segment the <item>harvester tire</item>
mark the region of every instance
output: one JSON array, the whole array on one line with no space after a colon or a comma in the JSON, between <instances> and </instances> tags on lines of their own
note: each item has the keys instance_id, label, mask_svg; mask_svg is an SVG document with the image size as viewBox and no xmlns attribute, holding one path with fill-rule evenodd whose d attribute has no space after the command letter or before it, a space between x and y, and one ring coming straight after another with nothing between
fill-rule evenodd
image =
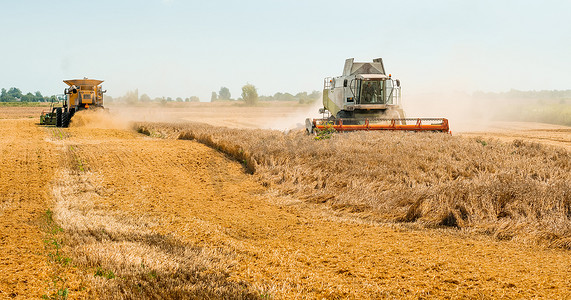
<instances>
[{"instance_id":1,"label":"harvester tire","mask_svg":"<svg viewBox=\"0 0 571 300\"><path fill-rule=\"evenodd\" d=\"M63 112L62 123L62 127L66 128L69 127L70 122L70 118L71 112Z\"/></svg>"},{"instance_id":2,"label":"harvester tire","mask_svg":"<svg viewBox=\"0 0 571 300\"><path fill-rule=\"evenodd\" d=\"M71 119L74 115L76 111L75 108L70 108L69 111L69 117L70 121Z\"/></svg>"},{"instance_id":3,"label":"harvester tire","mask_svg":"<svg viewBox=\"0 0 571 300\"><path fill-rule=\"evenodd\" d=\"M57 108L56 111L56 127L62 127L62 108Z\"/></svg>"}]
</instances>

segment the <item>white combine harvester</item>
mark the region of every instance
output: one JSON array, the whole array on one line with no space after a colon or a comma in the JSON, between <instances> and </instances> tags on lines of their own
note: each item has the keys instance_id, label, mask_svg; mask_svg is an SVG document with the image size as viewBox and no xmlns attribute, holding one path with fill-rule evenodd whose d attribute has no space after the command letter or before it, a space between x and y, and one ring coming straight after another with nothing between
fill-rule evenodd
<instances>
[{"instance_id":1,"label":"white combine harvester","mask_svg":"<svg viewBox=\"0 0 571 300\"><path fill-rule=\"evenodd\" d=\"M329 127L339 131L374 130L399 130L422 131L434 131L449 132L448 120L443 118L406 118L401 105L401 93L400 80L392 78L391 74L386 74L382 58L375 59L371 62L354 62L354 58L346 59L342 76L325 78L323 92L323 107L319 110L323 115L323 119L306 119L306 129L309 134L314 133L316 129L321 130Z\"/></svg>"}]
</instances>

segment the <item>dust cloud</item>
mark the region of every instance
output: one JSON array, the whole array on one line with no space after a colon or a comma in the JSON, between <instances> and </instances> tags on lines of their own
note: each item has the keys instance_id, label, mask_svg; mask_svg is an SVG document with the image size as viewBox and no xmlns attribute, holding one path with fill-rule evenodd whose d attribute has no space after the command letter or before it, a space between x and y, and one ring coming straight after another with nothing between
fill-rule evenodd
<instances>
[{"instance_id":1,"label":"dust cloud","mask_svg":"<svg viewBox=\"0 0 571 300\"><path fill-rule=\"evenodd\" d=\"M445 92L441 93L423 93L419 94L403 95L403 106L407 118L446 118L449 120L451 131L456 132L483 131L489 129L492 124L492 118L496 115L496 111L486 103L475 100L471 95L461 92Z\"/></svg>"},{"instance_id":2,"label":"dust cloud","mask_svg":"<svg viewBox=\"0 0 571 300\"><path fill-rule=\"evenodd\" d=\"M287 102L281 101L263 102L256 106L246 106L239 102L191 103L169 103L165 105L158 103L140 103L133 105L113 103L106 105L109 111L83 111L76 113L72 120L70 127L84 127L118 129L129 129L133 122L164 122L168 123L197 122L231 128L269 129L287 132L291 130L301 130L305 128L305 118L322 118L318 111L322 104L322 100L317 100L313 104L303 105L296 102ZM538 123L532 123L522 124L521 120L514 119L518 114L517 108L526 100L510 99L494 99L482 97L464 92L451 91L416 93L407 94L404 90L401 102L407 118L448 118L452 133L466 133L529 129L529 126L543 126Z\"/></svg>"},{"instance_id":3,"label":"dust cloud","mask_svg":"<svg viewBox=\"0 0 571 300\"><path fill-rule=\"evenodd\" d=\"M218 126L233 128L266 129L285 131L305 129L305 119L320 117L318 110L323 105L319 100L309 105L303 105L296 102L284 102L280 101L270 102L263 102L256 106L245 106L238 102L198 103L170 103L166 105L161 105L157 103L149 103L133 105L115 104L108 105L109 112L101 112L81 111L75 115L70 126L76 126L100 128L130 128L133 122L164 122L168 123L197 122Z\"/></svg>"},{"instance_id":4,"label":"dust cloud","mask_svg":"<svg viewBox=\"0 0 571 300\"><path fill-rule=\"evenodd\" d=\"M74 114L72 118L69 126L72 127L98 128L103 129L126 129L129 127L129 123L125 121L113 114L105 110L83 110Z\"/></svg>"},{"instance_id":5,"label":"dust cloud","mask_svg":"<svg viewBox=\"0 0 571 300\"><path fill-rule=\"evenodd\" d=\"M83 110L76 113L71 120L70 127L98 128L101 129L130 129L133 122L169 122L173 121L172 112L167 109L165 109L149 106L109 106L110 108L103 110Z\"/></svg>"},{"instance_id":6,"label":"dust cloud","mask_svg":"<svg viewBox=\"0 0 571 300\"><path fill-rule=\"evenodd\" d=\"M270 129L284 131L297 130L301 129L305 129L305 119L310 118L320 118L321 116L318 111L323 105L321 101L322 97L321 94L317 101L316 101L310 105L305 106L301 106L294 110L290 112L284 111L282 116L270 121L266 121L260 124L261 129Z\"/></svg>"}]
</instances>

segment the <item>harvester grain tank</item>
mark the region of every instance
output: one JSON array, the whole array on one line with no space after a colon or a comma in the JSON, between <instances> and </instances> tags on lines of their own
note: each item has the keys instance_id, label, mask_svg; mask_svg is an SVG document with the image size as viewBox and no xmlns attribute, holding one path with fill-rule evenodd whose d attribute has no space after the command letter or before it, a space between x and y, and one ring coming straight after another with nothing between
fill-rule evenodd
<instances>
[{"instance_id":1,"label":"harvester grain tank","mask_svg":"<svg viewBox=\"0 0 571 300\"><path fill-rule=\"evenodd\" d=\"M345 62L343 74L337 77L328 77L324 79L323 98L323 106L320 110L324 117L320 119L306 119L306 129L308 133L327 128L332 128L338 131L377 130L445 131L449 132L448 120L443 118L406 118L401 103L401 86L399 80L386 73L382 58L375 59L371 62L355 62L353 58L349 58Z\"/></svg>"},{"instance_id":2,"label":"harvester grain tank","mask_svg":"<svg viewBox=\"0 0 571 300\"><path fill-rule=\"evenodd\" d=\"M40 120L40 124L45 125L56 125L56 127L68 127L71 119L76 112L85 109L103 109L103 95L106 91L102 89L101 83L104 81L85 78L83 79L64 80L63 82L69 86L64 91L65 98L61 107L53 107L50 113L42 113Z\"/></svg>"}]
</instances>

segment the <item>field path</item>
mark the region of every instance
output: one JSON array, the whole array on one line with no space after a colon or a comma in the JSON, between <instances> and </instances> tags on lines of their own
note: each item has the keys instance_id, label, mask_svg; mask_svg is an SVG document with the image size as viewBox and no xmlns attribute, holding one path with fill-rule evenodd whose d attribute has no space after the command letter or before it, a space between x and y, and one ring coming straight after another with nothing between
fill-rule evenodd
<instances>
[{"instance_id":1,"label":"field path","mask_svg":"<svg viewBox=\"0 0 571 300\"><path fill-rule=\"evenodd\" d=\"M235 257L228 270L232 279L246 281L262 294L270 294L277 298L335 298L424 297L525 298L542 297L554 299L571 297L571 256L569 251L537 248L510 242L494 241L485 237L469 237L457 232L433 230L415 230L380 224L368 224L347 218L338 217L322 208L305 204L295 199L276 197L247 174L239 163L212 149L193 141L166 140L147 137L128 130L86 128L67 128L66 149L72 149L71 157L78 161L84 181L88 181L90 188L77 193L89 193L91 209L99 215L116 216L114 222L125 224L126 231L135 224L144 225L144 229L170 237L190 245L233 252Z\"/></svg>"},{"instance_id":2,"label":"field path","mask_svg":"<svg viewBox=\"0 0 571 300\"><path fill-rule=\"evenodd\" d=\"M50 184L58 164L57 145L44 141L48 135L45 129L35 125L33 121L29 120L0 120L0 275L0 299L8 299L17 298L21 299L38 298L49 290L52 272L43 243L45 233L43 229L45 222L45 215L51 203L51 189Z\"/></svg>"}]
</instances>

